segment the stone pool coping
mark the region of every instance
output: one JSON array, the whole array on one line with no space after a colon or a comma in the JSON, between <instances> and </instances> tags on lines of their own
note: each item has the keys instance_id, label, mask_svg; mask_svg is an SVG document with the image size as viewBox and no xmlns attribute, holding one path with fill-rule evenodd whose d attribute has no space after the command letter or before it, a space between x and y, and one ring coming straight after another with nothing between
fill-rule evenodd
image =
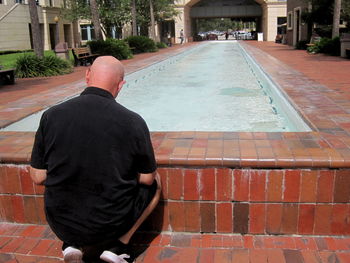
<instances>
[{"instance_id":1,"label":"stone pool coping","mask_svg":"<svg viewBox=\"0 0 350 263\"><path fill-rule=\"evenodd\" d=\"M208 166L212 167L277 168L350 168L350 113L350 104L343 94L310 79L302 73L295 70L253 45L241 41L242 45L255 60L262 66L264 70L289 98L291 102L313 129L313 132L275 132L271 133L261 132L151 132L152 140L155 150L157 162L161 166L186 166L197 167ZM63 85L58 88L54 88L13 101L0 107L1 127L18 120L32 113L55 103L64 97L80 93L85 81L78 81L70 85ZM0 132L0 163L9 163L24 164L29 162L34 136L34 132ZM125 63L127 72L132 72L176 53L184 51L188 46L180 48L142 59ZM347 61L339 59L339 67L349 66Z\"/></svg>"}]
</instances>

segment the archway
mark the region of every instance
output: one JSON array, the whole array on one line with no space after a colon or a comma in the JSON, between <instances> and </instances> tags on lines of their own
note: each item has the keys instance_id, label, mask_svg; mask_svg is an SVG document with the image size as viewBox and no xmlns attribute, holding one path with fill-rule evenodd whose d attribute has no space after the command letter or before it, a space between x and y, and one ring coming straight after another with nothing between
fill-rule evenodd
<instances>
[{"instance_id":1,"label":"archway","mask_svg":"<svg viewBox=\"0 0 350 263\"><path fill-rule=\"evenodd\" d=\"M177 1L177 8L180 14L175 21L176 41L178 42L179 33L181 29L184 29L186 38L191 38L195 32L195 27L194 23L196 18L231 18L254 19L257 23L257 30L263 33L265 41L274 41L277 34L277 21L279 17L286 17L286 1L266 0L183 0L181 1Z\"/></svg>"}]
</instances>

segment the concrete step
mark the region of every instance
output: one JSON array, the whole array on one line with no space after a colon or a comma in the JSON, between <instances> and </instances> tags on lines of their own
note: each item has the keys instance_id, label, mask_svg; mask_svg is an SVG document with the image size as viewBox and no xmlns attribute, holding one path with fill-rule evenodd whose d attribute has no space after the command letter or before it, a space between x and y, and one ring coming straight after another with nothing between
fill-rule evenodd
<instances>
[{"instance_id":1,"label":"concrete step","mask_svg":"<svg viewBox=\"0 0 350 263\"><path fill-rule=\"evenodd\" d=\"M164 232L158 233L139 233L135 235L133 242L135 251L139 253L136 263L177 262L186 263L201 262L229 263L233 262L246 263L327 263L331 262L350 263L350 237L332 236L290 236L223 234L204 234ZM47 225L0 223L0 263L62 263L61 243Z\"/></svg>"}]
</instances>

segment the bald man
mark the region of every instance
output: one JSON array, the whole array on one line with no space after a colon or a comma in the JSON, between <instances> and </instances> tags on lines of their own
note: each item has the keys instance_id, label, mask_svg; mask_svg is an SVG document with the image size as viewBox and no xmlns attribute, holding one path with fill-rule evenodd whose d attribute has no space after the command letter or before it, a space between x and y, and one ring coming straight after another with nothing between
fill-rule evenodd
<instances>
[{"instance_id":1,"label":"bald man","mask_svg":"<svg viewBox=\"0 0 350 263\"><path fill-rule=\"evenodd\" d=\"M87 87L79 96L48 109L42 116L35 138L31 160L31 176L35 184L45 184L45 210L47 221L54 232L63 242L63 255L66 263L107 262L111 263L134 262L128 244L132 235L157 205L160 194L160 181L156 171L156 163L148 129L144 120L137 114L117 103L115 99L124 85L124 69L119 60L109 56L104 56L96 59L86 74Z\"/></svg>"}]
</instances>

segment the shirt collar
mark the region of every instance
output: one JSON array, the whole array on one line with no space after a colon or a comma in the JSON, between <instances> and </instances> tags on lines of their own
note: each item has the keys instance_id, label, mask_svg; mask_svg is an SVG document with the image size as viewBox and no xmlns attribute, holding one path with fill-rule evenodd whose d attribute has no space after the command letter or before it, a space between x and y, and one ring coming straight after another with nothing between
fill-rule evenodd
<instances>
[{"instance_id":1,"label":"shirt collar","mask_svg":"<svg viewBox=\"0 0 350 263\"><path fill-rule=\"evenodd\" d=\"M112 94L106 90L100 88L94 87L87 87L81 94L81 95L85 95L92 94L104 97L109 98L114 100L114 98Z\"/></svg>"}]
</instances>

